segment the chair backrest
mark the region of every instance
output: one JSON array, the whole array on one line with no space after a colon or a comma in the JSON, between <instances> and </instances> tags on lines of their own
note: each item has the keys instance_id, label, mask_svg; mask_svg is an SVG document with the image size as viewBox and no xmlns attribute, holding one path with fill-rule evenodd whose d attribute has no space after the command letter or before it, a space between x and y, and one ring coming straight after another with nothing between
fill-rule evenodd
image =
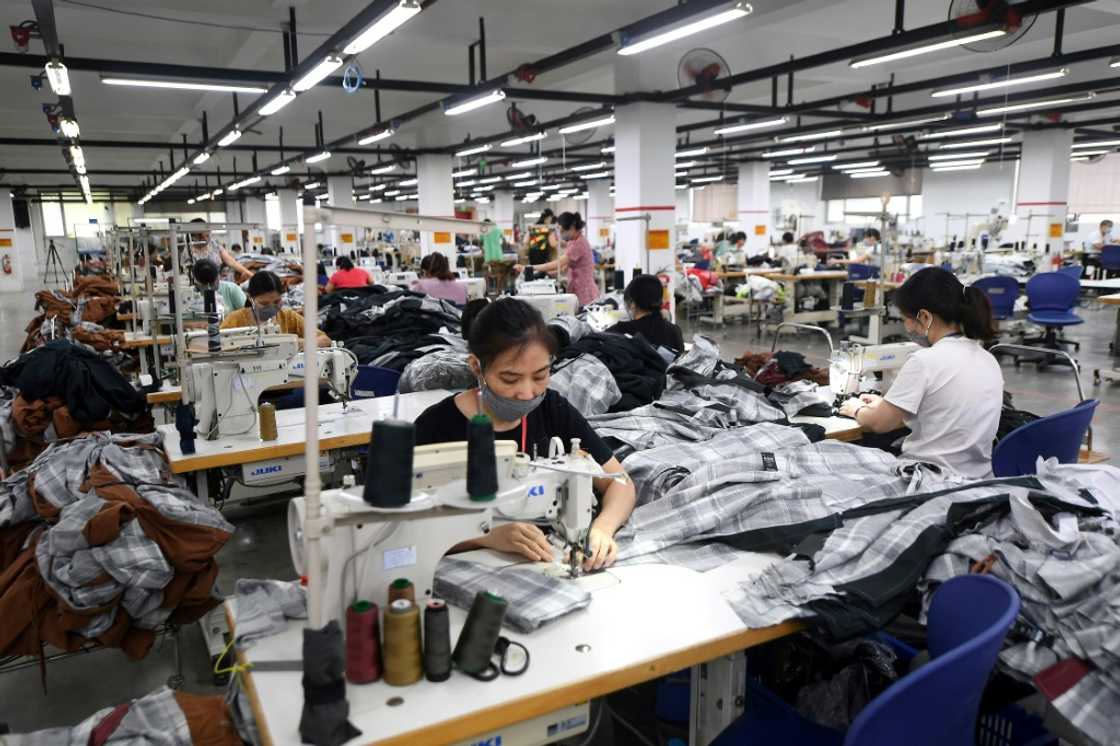
<instances>
[{"instance_id":1,"label":"chair backrest","mask_svg":"<svg viewBox=\"0 0 1120 746\"><path fill-rule=\"evenodd\" d=\"M858 264L848 264L848 280L855 281L878 278L880 274L880 268L874 265Z\"/></svg>"},{"instance_id":2,"label":"chair backrest","mask_svg":"<svg viewBox=\"0 0 1120 746\"><path fill-rule=\"evenodd\" d=\"M1076 279L1080 280L1083 273L1083 267L1080 265L1072 265L1068 266L1063 266L1057 270L1059 273L1066 274Z\"/></svg>"},{"instance_id":3,"label":"chair backrest","mask_svg":"<svg viewBox=\"0 0 1120 746\"><path fill-rule=\"evenodd\" d=\"M1080 283L1077 278L1062 272L1046 272L1037 274L1027 282L1026 289L1031 311L1068 311L1075 305L1080 291Z\"/></svg>"},{"instance_id":4,"label":"chair backrest","mask_svg":"<svg viewBox=\"0 0 1120 746\"><path fill-rule=\"evenodd\" d=\"M992 307L993 317L999 320L1011 318L1014 312L1015 303L1019 294L1018 282L1014 278L1007 276L994 276L979 279L972 285L985 293L988 297Z\"/></svg>"},{"instance_id":5,"label":"chair backrest","mask_svg":"<svg viewBox=\"0 0 1120 746\"><path fill-rule=\"evenodd\" d=\"M1120 270L1120 245L1114 244L1108 244L1103 247L1101 253L1100 262L1102 267L1108 270Z\"/></svg>"},{"instance_id":6,"label":"chair backrest","mask_svg":"<svg viewBox=\"0 0 1120 746\"><path fill-rule=\"evenodd\" d=\"M351 397L357 399L393 395L397 390L401 373L395 370L368 365L359 365L357 375L351 387Z\"/></svg>"},{"instance_id":7,"label":"chair backrest","mask_svg":"<svg viewBox=\"0 0 1120 746\"><path fill-rule=\"evenodd\" d=\"M1036 463L1039 456L1046 458L1056 457L1060 463L1077 463L1082 443L1089 428L1099 400L1091 399L1081 402L1073 408L1032 421L1017 428L1003 438L995 447L992 458L993 471L996 477L1018 476L1036 473Z\"/></svg>"},{"instance_id":8,"label":"chair backrest","mask_svg":"<svg viewBox=\"0 0 1120 746\"><path fill-rule=\"evenodd\" d=\"M965 575L947 580L933 595L928 623L930 662L899 680L865 707L856 718L845 737L844 746L881 746L885 744L903 744L910 746L974 745L976 722L982 695L1007 631L1019 612L1020 600L1015 590L1003 581L988 575Z\"/></svg>"}]
</instances>

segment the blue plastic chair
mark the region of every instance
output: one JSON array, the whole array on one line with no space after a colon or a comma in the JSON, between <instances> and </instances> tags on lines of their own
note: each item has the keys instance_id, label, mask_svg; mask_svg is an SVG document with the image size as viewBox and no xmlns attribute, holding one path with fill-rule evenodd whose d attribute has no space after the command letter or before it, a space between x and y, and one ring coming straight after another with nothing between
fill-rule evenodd
<instances>
[{"instance_id":1,"label":"blue plastic chair","mask_svg":"<svg viewBox=\"0 0 1120 746\"><path fill-rule=\"evenodd\" d=\"M1058 336L1058 331L1066 327L1084 323L1083 319L1072 311L1077 302L1080 291L1080 282L1077 276L1066 272L1048 272L1035 275L1027 282L1026 289L1030 309L1028 320L1045 328L1043 336L1023 339L1023 344L1039 346L1059 351L1062 345L1072 346L1076 350L1081 349L1078 342L1063 339ZM1062 357L1046 356L1037 360L1040 364L1069 363Z\"/></svg>"},{"instance_id":2,"label":"blue plastic chair","mask_svg":"<svg viewBox=\"0 0 1120 746\"><path fill-rule=\"evenodd\" d=\"M358 399L392 395L396 393L401 375L399 371L368 365L359 365L357 375L351 387L351 398Z\"/></svg>"},{"instance_id":3,"label":"blue plastic chair","mask_svg":"<svg viewBox=\"0 0 1120 746\"><path fill-rule=\"evenodd\" d=\"M1100 265L1106 277L1111 277L1115 274L1120 274L1120 245L1114 244L1109 244L1102 248L1100 259Z\"/></svg>"},{"instance_id":4,"label":"blue plastic chair","mask_svg":"<svg viewBox=\"0 0 1120 746\"><path fill-rule=\"evenodd\" d=\"M966 575L949 579L934 593L928 618L927 639L931 661L900 679L869 703L857 716L846 734L825 729L791 712L781 714L773 706L762 714L763 721L755 722L745 715L716 738L712 746L742 746L746 744L814 744L837 743L842 736L844 746L879 746L899 744L906 746L967 746L975 744L975 733L982 695L1007 631L1019 612L1020 600L1012 586L990 575ZM748 714L752 705L748 698Z\"/></svg>"},{"instance_id":5,"label":"blue plastic chair","mask_svg":"<svg viewBox=\"0 0 1120 746\"><path fill-rule=\"evenodd\" d=\"M1082 265L1071 265L1069 266L1064 266L1058 269L1057 272L1071 276L1075 279L1080 280L1084 271Z\"/></svg>"},{"instance_id":6,"label":"blue plastic chair","mask_svg":"<svg viewBox=\"0 0 1120 746\"><path fill-rule=\"evenodd\" d=\"M1002 439L995 447L992 458L993 471L996 477L1005 477L1035 474L1037 458L1057 458L1060 463L1067 464L1077 463L1082 445L1099 401L1092 399L1081 402L1071 409L1041 418L1018 427Z\"/></svg>"},{"instance_id":7,"label":"blue plastic chair","mask_svg":"<svg viewBox=\"0 0 1120 746\"><path fill-rule=\"evenodd\" d=\"M1014 278L1007 276L982 277L972 285L981 290L987 295L992 307L993 318L998 321L1010 319L1013 315L1016 300L1019 294L1018 282Z\"/></svg>"},{"instance_id":8,"label":"blue plastic chair","mask_svg":"<svg viewBox=\"0 0 1120 746\"><path fill-rule=\"evenodd\" d=\"M880 275L880 268L874 265L858 264L848 264L848 283L850 283L878 278ZM853 287L847 287L845 290L845 297L850 300L852 304L862 302L865 294L863 288Z\"/></svg>"}]
</instances>

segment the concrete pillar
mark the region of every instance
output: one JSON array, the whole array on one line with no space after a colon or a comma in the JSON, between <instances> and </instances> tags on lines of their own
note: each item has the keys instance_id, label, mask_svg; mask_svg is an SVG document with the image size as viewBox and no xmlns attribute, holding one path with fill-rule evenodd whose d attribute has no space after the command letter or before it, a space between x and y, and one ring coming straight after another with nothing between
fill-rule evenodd
<instances>
[{"instance_id":1,"label":"concrete pillar","mask_svg":"<svg viewBox=\"0 0 1120 746\"><path fill-rule=\"evenodd\" d=\"M0 291L19 291L32 284L24 278L34 277L36 268L34 264L25 267L28 255L33 256L33 239L28 229L16 229L11 193L5 190L0 192Z\"/></svg>"},{"instance_id":2,"label":"concrete pillar","mask_svg":"<svg viewBox=\"0 0 1120 746\"><path fill-rule=\"evenodd\" d=\"M615 248L616 268L625 271L627 283L636 267L647 274L674 268L673 248L675 227L675 150L676 144L675 117L672 105L641 102L617 107L614 130L615 142Z\"/></svg>"},{"instance_id":3,"label":"concrete pillar","mask_svg":"<svg viewBox=\"0 0 1120 746\"><path fill-rule=\"evenodd\" d=\"M352 179L348 176L332 176L327 178L328 196L328 204L333 207L350 208L355 206ZM329 229L330 243L340 256L347 255L356 248L358 240L357 229L352 226L331 225Z\"/></svg>"},{"instance_id":4,"label":"concrete pillar","mask_svg":"<svg viewBox=\"0 0 1120 746\"><path fill-rule=\"evenodd\" d=\"M738 168L737 219L741 229L746 235L746 254L751 256L766 252L770 244L770 200L769 161L743 163Z\"/></svg>"},{"instance_id":5,"label":"concrete pillar","mask_svg":"<svg viewBox=\"0 0 1120 746\"><path fill-rule=\"evenodd\" d=\"M300 214L302 210L302 201L294 189L279 189L277 193L279 202L281 227L280 234L280 244L283 250L288 253L299 253L300 247L300 231L299 227L302 222Z\"/></svg>"},{"instance_id":6,"label":"concrete pillar","mask_svg":"<svg viewBox=\"0 0 1120 746\"><path fill-rule=\"evenodd\" d=\"M1036 243L1040 248L1049 243L1052 253L1062 250L1070 180L1070 159L1073 129L1050 129L1024 132L1015 212L1017 221L1012 233L1017 239L1026 241L1029 247Z\"/></svg>"},{"instance_id":7,"label":"concrete pillar","mask_svg":"<svg viewBox=\"0 0 1120 746\"><path fill-rule=\"evenodd\" d=\"M605 247L609 242L612 230L614 215L614 198L610 193L610 184L608 179L598 179L589 182L588 187L587 216L586 221L587 225L586 236L590 244L594 247Z\"/></svg>"},{"instance_id":8,"label":"concrete pillar","mask_svg":"<svg viewBox=\"0 0 1120 746\"><path fill-rule=\"evenodd\" d=\"M453 159L451 155L422 155L417 158L417 174L418 210L421 215L435 217L454 217L454 195L452 183ZM438 251L448 257L454 263L455 247L453 234L446 232L426 232L421 233L421 250L422 256Z\"/></svg>"},{"instance_id":9,"label":"concrete pillar","mask_svg":"<svg viewBox=\"0 0 1120 746\"><path fill-rule=\"evenodd\" d=\"M510 191L495 191L492 198L494 211L494 222L502 232L505 240L512 243L514 239L514 222L515 218L514 205L514 194Z\"/></svg>"}]
</instances>

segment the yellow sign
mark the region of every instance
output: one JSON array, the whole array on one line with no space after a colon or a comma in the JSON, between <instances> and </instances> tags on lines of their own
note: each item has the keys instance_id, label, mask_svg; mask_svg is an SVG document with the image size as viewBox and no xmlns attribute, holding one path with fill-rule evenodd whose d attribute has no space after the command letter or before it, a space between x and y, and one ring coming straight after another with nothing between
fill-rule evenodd
<instances>
[{"instance_id":1,"label":"yellow sign","mask_svg":"<svg viewBox=\"0 0 1120 746\"><path fill-rule=\"evenodd\" d=\"M290 242L294 242L298 240L298 237L296 233L287 233L285 241Z\"/></svg>"},{"instance_id":2,"label":"yellow sign","mask_svg":"<svg viewBox=\"0 0 1120 746\"><path fill-rule=\"evenodd\" d=\"M9 238L0 238L0 247L13 247L13 240Z\"/></svg>"},{"instance_id":3,"label":"yellow sign","mask_svg":"<svg viewBox=\"0 0 1120 746\"><path fill-rule=\"evenodd\" d=\"M1049 238L1061 238L1064 234L1064 225L1061 223L1051 223L1049 226Z\"/></svg>"},{"instance_id":4,"label":"yellow sign","mask_svg":"<svg viewBox=\"0 0 1120 746\"><path fill-rule=\"evenodd\" d=\"M754 225L754 232L756 236L763 236L767 234L767 225Z\"/></svg>"},{"instance_id":5,"label":"yellow sign","mask_svg":"<svg viewBox=\"0 0 1120 746\"><path fill-rule=\"evenodd\" d=\"M647 250L670 249L670 234L669 230L649 230L647 233Z\"/></svg>"},{"instance_id":6,"label":"yellow sign","mask_svg":"<svg viewBox=\"0 0 1120 746\"><path fill-rule=\"evenodd\" d=\"M513 234L513 230L511 229L504 229L503 228L502 233L507 236L512 236Z\"/></svg>"},{"instance_id":7,"label":"yellow sign","mask_svg":"<svg viewBox=\"0 0 1120 746\"><path fill-rule=\"evenodd\" d=\"M354 243L354 235L351 233L341 233L340 236L340 243Z\"/></svg>"},{"instance_id":8,"label":"yellow sign","mask_svg":"<svg viewBox=\"0 0 1120 746\"><path fill-rule=\"evenodd\" d=\"M253 239L253 243L258 245L263 243L263 239L259 236L254 236Z\"/></svg>"},{"instance_id":9,"label":"yellow sign","mask_svg":"<svg viewBox=\"0 0 1120 746\"><path fill-rule=\"evenodd\" d=\"M602 238L608 238L610 235L610 229L607 227L599 227L599 236Z\"/></svg>"},{"instance_id":10,"label":"yellow sign","mask_svg":"<svg viewBox=\"0 0 1120 746\"><path fill-rule=\"evenodd\" d=\"M450 232L435 232L433 235L433 239L434 243L441 244L447 244L451 243L451 236Z\"/></svg>"}]
</instances>

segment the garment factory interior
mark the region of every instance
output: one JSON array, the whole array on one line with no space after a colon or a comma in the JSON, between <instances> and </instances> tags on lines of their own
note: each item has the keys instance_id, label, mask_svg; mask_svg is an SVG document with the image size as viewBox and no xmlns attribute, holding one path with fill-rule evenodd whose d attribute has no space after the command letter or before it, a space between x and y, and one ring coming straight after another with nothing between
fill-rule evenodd
<instances>
[{"instance_id":1,"label":"garment factory interior","mask_svg":"<svg viewBox=\"0 0 1120 746\"><path fill-rule=\"evenodd\" d=\"M1120 227L1120 3L1115 0L248 0L11 0L0 7L10 32L0 49L0 413L0 744L314 744L629 745L790 744L1120 745Z\"/></svg>"}]
</instances>

